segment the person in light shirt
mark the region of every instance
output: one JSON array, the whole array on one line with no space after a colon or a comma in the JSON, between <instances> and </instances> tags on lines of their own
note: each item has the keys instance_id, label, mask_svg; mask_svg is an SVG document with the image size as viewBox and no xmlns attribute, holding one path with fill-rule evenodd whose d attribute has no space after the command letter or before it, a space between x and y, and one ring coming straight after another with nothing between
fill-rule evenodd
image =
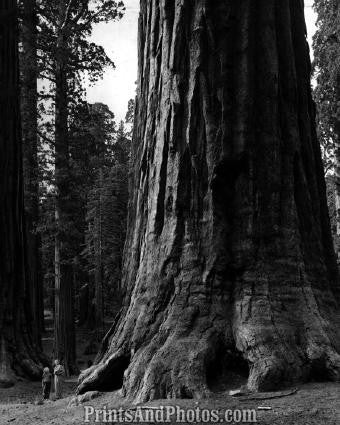
<instances>
[{"instance_id":1,"label":"person in light shirt","mask_svg":"<svg viewBox=\"0 0 340 425\"><path fill-rule=\"evenodd\" d=\"M65 374L65 372L64 368L60 363L60 362L57 358L54 363L55 364L54 371L54 377L55 393L56 399L58 399L62 398L62 394L63 378Z\"/></svg>"}]
</instances>

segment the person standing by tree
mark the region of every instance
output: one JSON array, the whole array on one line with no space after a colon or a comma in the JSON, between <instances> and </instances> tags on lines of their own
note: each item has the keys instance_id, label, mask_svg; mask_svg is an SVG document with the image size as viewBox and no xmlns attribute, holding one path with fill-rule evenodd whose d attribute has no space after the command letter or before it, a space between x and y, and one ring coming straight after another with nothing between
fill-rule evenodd
<instances>
[{"instance_id":1,"label":"person standing by tree","mask_svg":"<svg viewBox=\"0 0 340 425\"><path fill-rule=\"evenodd\" d=\"M51 383L52 377L50 370L47 366L43 370L42 382L43 398L44 400L49 399L51 387Z\"/></svg>"},{"instance_id":2,"label":"person standing by tree","mask_svg":"<svg viewBox=\"0 0 340 425\"><path fill-rule=\"evenodd\" d=\"M63 383L63 378L65 374L65 370L63 366L62 364L61 366L59 359L56 359L54 363L55 364L54 371L54 375L55 395L57 399L63 398L62 397Z\"/></svg>"}]
</instances>

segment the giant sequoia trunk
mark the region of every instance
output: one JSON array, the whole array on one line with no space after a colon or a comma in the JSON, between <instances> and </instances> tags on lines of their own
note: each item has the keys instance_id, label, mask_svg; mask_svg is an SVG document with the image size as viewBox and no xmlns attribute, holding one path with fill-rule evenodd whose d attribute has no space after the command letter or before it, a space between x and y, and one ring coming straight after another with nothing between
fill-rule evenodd
<instances>
[{"instance_id":1,"label":"giant sequoia trunk","mask_svg":"<svg viewBox=\"0 0 340 425\"><path fill-rule=\"evenodd\" d=\"M242 1L210 0L142 1L139 32L139 87L134 136L135 165L123 275L123 283L127 293L121 313L105 338L96 365L81 374L79 391L119 387L123 382L123 393L137 400L167 397L199 397L209 394L217 377L228 380L227 368L249 369L248 388L264 390L311 378L338 379L340 363L339 328L339 286L326 202L324 177L314 120L315 113L310 91L310 63L305 31L303 2L294 0L246 0Z\"/></svg>"},{"instance_id":2,"label":"giant sequoia trunk","mask_svg":"<svg viewBox=\"0 0 340 425\"><path fill-rule=\"evenodd\" d=\"M21 78L22 82L21 97L21 106L22 126L23 144L24 192L26 219L27 251L27 275L29 280L30 294L30 302L32 306L34 339L37 344L41 345L41 333L43 326L43 293L41 273L40 254L39 248L40 244L40 239L36 229L39 217L39 192L38 169L37 128L37 82L38 72L37 68L36 23L37 20L35 8L35 0L25 0L23 4L22 41L21 68Z\"/></svg>"},{"instance_id":3,"label":"giant sequoia trunk","mask_svg":"<svg viewBox=\"0 0 340 425\"><path fill-rule=\"evenodd\" d=\"M59 0L59 17L60 25L57 43L55 70L56 89L55 104L55 167L56 205L55 215L56 219L55 252L55 338L54 355L63 362L67 376L77 372L75 341L74 308L73 279L73 274L70 250L70 186L69 163L68 124L68 101L67 62L67 30L62 24L65 20L67 6L65 0Z\"/></svg>"},{"instance_id":4,"label":"giant sequoia trunk","mask_svg":"<svg viewBox=\"0 0 340 425\"><path fill-rule=\"evenodd\" d=\"M17 37L17 2L13 0L0 0L0 14L1 18L0 33L0 150L0 260L0 387L10 386L14 383L16 374L27 377L39 379L41 371L40 354L36 352L32 342L32 337L30 305L25 298L29 290L25 270L24 228L23 183L21 153L21 142L19 96L18 52Z\"/></svg>"}]
</instances>

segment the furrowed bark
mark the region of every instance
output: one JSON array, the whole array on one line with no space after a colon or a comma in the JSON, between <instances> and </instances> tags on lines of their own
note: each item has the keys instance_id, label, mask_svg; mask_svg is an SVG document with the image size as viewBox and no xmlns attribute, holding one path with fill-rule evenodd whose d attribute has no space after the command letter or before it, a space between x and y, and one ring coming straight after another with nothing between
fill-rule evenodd
<instances>
[{"instance_id":1,"label":"furrowed bark","mask_svg":"<svg viewBox=\"0 0 340 425\"><path fill-rule=\"evenodd\" d=\"M29 295L33 316L33 330L35 343L41 346L41 334L44 324L43 290L42 285L40 257L40 239L37 233L36 228L39 218L39 192L38 169L37 124L37 81L38 73L37 69L36 22L35 0L26 0L23 4L22 40L21 67L21 79L22 83L21 94L21 106L23 149L24 192L26 219L27 251L27 263L30 294Z\"/></svg>"},{"instance_id":2,"label":"furrowed bark","mask_svg":"<svg viewBox=\"0 0 340 425\"><path fill-rule=\"evenodd\" d=\"M202 397L210 394L217 378L228 380L228 370L240 369L248 374L248 387L252 390L268 390L308 379L339 379L339 283L330 229L320 151L315 130L315 115L310 86L310 65L302 1L248 0L240 2L217 0L142 1L139 25L139 74L134 136L134 189L131 195L128 232L124 258L123 285L127 293L120 317L106 336L96 365L81 374L78 391L119 388L123 384L123 394L137 401L171 397Z\"/></svg>"},{"instance_id":3,"label":"furrowed bark","mask_svg":"<svg viewBox=\"0 0 340 425\"><path fill-rule=\"evenodd\" d=\"M24 231L23 179L21 131L19 100L18 32L17 23L17 3L13 0L1 0L0 5L1 24L0 29L0 114L1 119L0 132L0 237L1 241L0 248L1 261L0 268L0 387L8 387L14 384L18 375L34 379L40 379L42 366L41 354L33 343L30 304L26 302L29 282L26 275L26 259Z\"/></svg>"}]
</instances>

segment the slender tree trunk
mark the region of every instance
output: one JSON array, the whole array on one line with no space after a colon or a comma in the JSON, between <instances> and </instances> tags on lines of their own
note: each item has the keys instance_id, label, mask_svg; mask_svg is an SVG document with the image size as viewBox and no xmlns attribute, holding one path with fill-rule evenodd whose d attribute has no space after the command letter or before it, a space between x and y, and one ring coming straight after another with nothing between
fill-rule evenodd
<instances>
[{"instance_id":1,"label":"slender tree trunk","mask_svg":"<svg viewBox=\"0 0 340 425\"><path fill-rule=\"evenodd\" d=\"M67 375L77 373L75 339L74 304L72 263L69 252L69 238L70 224L69 201L70 189L68 131L68 94L67 71L67 36L64 30L60 30L58 37L57 46L55 78L56 82L55 113L55 173L56 195L56 212L55 261L55 346L54 350L56 358L62 361ZM60 17L60 23L64 21L66 10L66 5L64 1L60 1L59 11Z\"/></svg>"},{"instance_id":2,"label":"slender tree trunk","mask_svg":"<svg viewBox=\"0 0 340 425\"><path fill-rule=\"evenodd\" d=\"M0 231L0 339L0 387L11 386L15 381L15 374L36 379L40 378L42 364L40 360L40 356L33 344L31 316L31 307L26 298L28 283L25 266L26 252L25 254L22 156L19 97L18 42L17 19L17 3L13 0L0 0L1 26L0 24L0 116L1 120L0 131Z\"/></svg>"},{"instance_id":3,"label":"slender tree trunk","mask_svg":"<svg viewBox=\"0 0 340 425\"><path fill-rule=\"evenodd\" d=\"M340 263L340 106L338 101L337 111L336 111L334 135L335 137L335 159L336 163L335 165L336 187L335 195L336 217L337 224L336 228L335 243L338 266ZM336 99L340 99L340 65L339 67L339 74L336 80ZM340 18L340 10L339 12L339 20ZM339 37L340 35L340 28L339 30Z\"/></svg>"},{"instance_id":4,"label":"slender tree trunk","mask_svg":"<svg viewBox=\"0 0 340 425\"><path fill-rule=\"evenodd\" d=\"M36 8L35 0L26 0L23 4L22 44L21 65L22 84L21 95L21 108L23 143L23 158L26 223L27 245L27 273L29 282L30 294L30 302L32 307L33 317L33 334L35 342L41 346L41 334L43 327L44 314L40 254L40 239L36 231L36 227L39 219L39 192L38 169L37 134L37 79L38 73L37 69L36 24Z\"/></svg>"},{"instance_id":5,"label":"slender tree trunk","mask_svg":"<svg viewBox=\"0 0 340 425\"><path fill-rule=\"evenodd\" d=\"M99 187L98 200L96 209L95 226L95 255L96 259L95 274L95 302L96 322L96 326L99 331L100 338L104 337L102 333L103 329L104 317L103 294L103 275L102 252L102 201L103 179L103 171L101 168L99 171Z\"/></svg>"},{"instance_id":6,"label":"slender tree trunk","mask_svg":"<svg viewBox=\"0 0 340 425\"><path fill-rule=\"evenodd\" d=\"M248 387L253 390L265 390L312 378L339 379L340 356L339 335L339 284L327 208L322 162L315 129L315 115L310 86L310 62L305 32L303 2L284 0L245 0L240 2L220 0L142 1L139 28L139 86L134 135L135 170L123 274L123 284L127 292L121 313L104 340L97 364L81 374L79 391L123 386L123 393L139 401L171 397L202 397L210 394L217 379L229 379L226 369L249 369Z\"/></svg>"}]
</instances>

